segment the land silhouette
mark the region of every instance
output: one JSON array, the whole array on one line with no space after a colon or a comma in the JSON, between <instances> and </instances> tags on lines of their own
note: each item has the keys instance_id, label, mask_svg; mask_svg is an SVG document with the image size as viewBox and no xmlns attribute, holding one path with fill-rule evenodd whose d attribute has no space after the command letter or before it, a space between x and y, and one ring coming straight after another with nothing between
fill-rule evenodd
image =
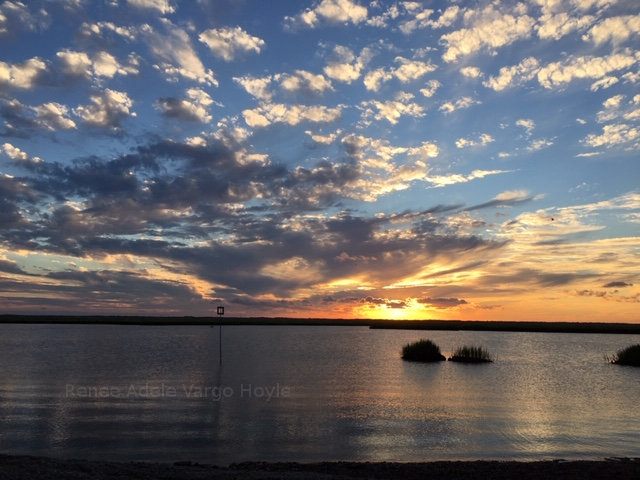
<instances>
[{"instance_id":1,"label":"land silhouette","mask_svg":"<svg viewBox=\"0 0 640 480\"><path fill-rule=\"evenodd\" d=\"M77 324L162 325L291 325L361 326L376 329L441 330L492 331L533 332L587 333L640 334L640 323L598 322L483 321L457 320L398 320L376 319L339 319L317 318L269 317L229 317L219 318L215 316L161 316L115 315L33 315L5 314L0 316L0 323L37 324Z\"/></svg>"}]
</instances>

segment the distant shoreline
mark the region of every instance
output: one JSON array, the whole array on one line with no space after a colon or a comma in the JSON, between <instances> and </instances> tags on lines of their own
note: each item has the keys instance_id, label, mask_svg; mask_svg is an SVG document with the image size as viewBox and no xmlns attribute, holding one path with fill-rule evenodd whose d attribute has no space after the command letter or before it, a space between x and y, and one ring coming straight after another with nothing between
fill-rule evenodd
<instances>
[{"instance_id":1,"label":"distant shoreline","mask_svg":"<svg viewBox=\"0 0 640 480\"><path fill-rule=\"evenodd\" d=\"M164 479L183 480L210 479L223 480L310 479L401 478L408 480L428 478L436 480L490 478L495 480L514 479L547 479L582 480L586 478L613 478L617 480L636 479L640 477L640 461L636 459L574 460L510 461L442 461L411 463L389 462L336 462L306 463L286 462L282 463L250 462L235 464L226 467L188 462L165 463L131 462L113 462L78 460L64 460L51 458L0 454L0 475L16 480L39 478L43 479L66 478L90 478L94 480L121 479Z\"/></svg>"},{"instance_id":2,"label":"distant shoreline","mask_svg":"<svg viewBox=\"0 0 640 480\"><path fill-rule=\"evenodd\" d=\"M475 321L453 320L382 320L303 318L269 317L222 317L221 321L223 325L293 325L306 326L353 326L368 327L372 329L439 330L457 331L461 330L472 331L535 332L578 333L640 334L640 324L622 323L556 322L522 321ZM216 325L221 322L217 317L169 316L126 316L39 315L25 315L5 314L0 316L0 324L92 324L164 326L177 325Z\"/></svg>"}]
</instances>

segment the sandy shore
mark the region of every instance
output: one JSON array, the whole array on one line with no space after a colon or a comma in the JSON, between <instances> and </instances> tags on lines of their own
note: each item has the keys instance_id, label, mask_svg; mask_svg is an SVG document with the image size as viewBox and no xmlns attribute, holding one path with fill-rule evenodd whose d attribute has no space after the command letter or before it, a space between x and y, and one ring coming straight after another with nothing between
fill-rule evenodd
<instances>
[{"instance_id":1,"label":"sandy shore","mask_svg":"<svg viewBox=\"0 0 640 480\"><path fill-rule=\"evenodd\" d=\"M357 478L384 479L400 478L404 480L423 479L495 479L542 480L551 479L640 479L640 459L610 459L598 461L543 461L527 462L505 461L488 461L407 463L331 462L309 464L301 463L273 463L251 462L222 467L184 462L172 464L152 463L127 463L56 459L26 456L0 455L0 478L7 480L38 479L94 479L98 480L115 479L161 480L232 479L245 480L264 479L353 479Z\"/></svg>"}]
</instances>

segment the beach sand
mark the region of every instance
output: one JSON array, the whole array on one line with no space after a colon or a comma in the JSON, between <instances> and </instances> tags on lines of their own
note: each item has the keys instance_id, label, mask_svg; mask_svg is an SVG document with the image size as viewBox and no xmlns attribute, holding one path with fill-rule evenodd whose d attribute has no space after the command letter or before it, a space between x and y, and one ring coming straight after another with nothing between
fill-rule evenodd
<instances>
[{"instance_id":1,"label":"beach sand","mask_svg":"<svg viewBox=\"0 0 640 480\"><path fill-rule=\"evenodd\" d=\"M173 464L132 462L128 463L57 459L27 456L0 455L0 478L7 480L39 479L43 480L58 479L92 479L185 480L208 479L224 480L309 479L354 479L358 478L381 479L400 478L404 480L440 479L444 480L461 479L495 480L510 479L526 480L567 479L614 479L619 480L640 478L640 459L610 459L595 461L564 461L560 460L527 462L505 461L449 461L418 463L369 462L277 463L249 462L222 467L186 462L177 462Z\"/></svg>"}]
</instances>

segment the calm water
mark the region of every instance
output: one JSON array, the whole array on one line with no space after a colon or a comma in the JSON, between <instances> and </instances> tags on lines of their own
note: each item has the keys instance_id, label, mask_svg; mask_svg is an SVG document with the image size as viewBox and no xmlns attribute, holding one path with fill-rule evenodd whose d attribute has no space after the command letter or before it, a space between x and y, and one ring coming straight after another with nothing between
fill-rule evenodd
<instances>
[{"instance_id":1,"label":"calm water","mask_svg":"<svg viewBox=\"0 0 640 480\"><path fill-rule=\"evenodd\" d=\"M185 459L220 464L248 460L337 460L418 461L444 459L508 459L640 457L640 369L607 364L602 357L640 340L637 335L392 331L355 327L223 326L223 366L218 366L218 328L187 326L154 327L126 326L0 325L0 452L100 459L170 461ZM497 358L492 365L464 365L447 362L427 366L403 362L398 355L404 343L428 337L440 345L445 356L462 343L484 344Z\"/></svg>"}]
</instances>

